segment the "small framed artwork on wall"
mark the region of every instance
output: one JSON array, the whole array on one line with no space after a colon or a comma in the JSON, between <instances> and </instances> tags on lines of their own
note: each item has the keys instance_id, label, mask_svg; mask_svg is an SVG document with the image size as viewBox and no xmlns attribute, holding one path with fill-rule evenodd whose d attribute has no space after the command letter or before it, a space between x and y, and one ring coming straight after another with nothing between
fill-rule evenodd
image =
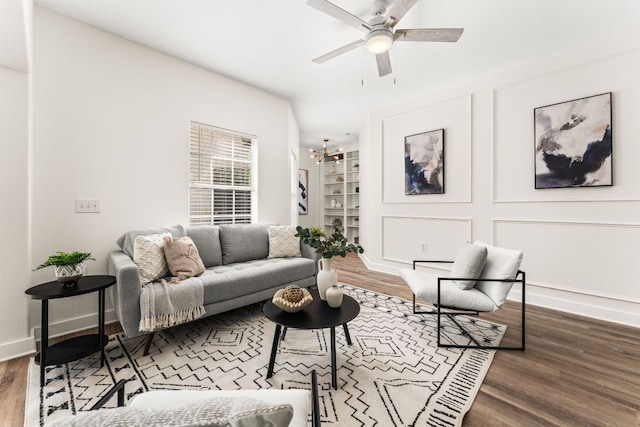
<instances>
[{"instance_id":1,"label":"small framed artwork on wall","mask_svg":"<svg viewBox=\"0 0 640 427\"><path fill-rule=\"evenodd\" d=\"M425 132L405 137L405 195L434 194L444 194L444 128L431 131Z\"/></svg>"},{"instance_id":2,"label":"small framed artwork on wall","mask_svg":"<svg viewBox=\"0 0 640 427\"><path fill-rule=\"evenodd\" d=\"M534 109L535 157L535 189L577 187L613 186L612 151L612 121L611 92L536 108Z\"/></svg>"},{"instance_id":3,"label":"small framed artwork on wall","mask_svg":"<svg viewBox=\"0 0 640 427\"><path fill-rule=\"evenodd\" d=\"M308 170L303 169L299 169L298 174L299 178L298 199L298 211L300 215L308 215Z\"/></svg>"}]
</instances>

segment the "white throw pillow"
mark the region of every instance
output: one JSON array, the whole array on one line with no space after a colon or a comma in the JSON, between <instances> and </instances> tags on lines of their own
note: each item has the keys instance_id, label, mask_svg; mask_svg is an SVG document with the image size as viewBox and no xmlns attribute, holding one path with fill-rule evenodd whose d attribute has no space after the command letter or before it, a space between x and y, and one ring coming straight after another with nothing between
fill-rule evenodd
<instances>
[{"instance_id":1,"label":"white throw pillow","mask_svg":"<svg viewBox=\"0 0 640 427\"><path fill-rule=\"evenodd\" d=\"M487 279L514 279L520 267L524 253L521 251L492 246L479 241L474 241L475 245L483 246L487 248L487 257L485 265L480 278ZM486 282L478 282L474 287L489 296L499 308L505 302L508 294L514 282L496 282L488 281Z\"/></svg>"},{"instance_id":2,"label":"white throw pillow","mask_svg":"<svg viewBox=\"0 0 640 427\"><path fill-rule=\"evenodd\" d=\"M471 280L460 280L454 281L460 290L469 290L476 284L476 280L480 277L486 262L488 252L486 247L482 246L477 246L467 242L460 249L456 257L451 270L450 277L457 278L467 278Z\"/></svg>"},{"instance_id":3,"label":"white throw pillow","mask_svg":"<svg viewBox=\"0 0 640 427\"><path fill-rule=\"evenodd\" d=\"M295 236L297 230L292 226L268 226L269 242L269 251L268 258L295 257L300 257L301 255L299 238Z\"/></svg>"},{"instance_id":4,"label":"white throw pillow","mask_svg":"<svg viewBox=\"0 0 640 427\"><path fill-rule=\"evenodd\" d=\"M140 281L141 287L145 285L168 275L168 268L163 249L165 237L170 237L171 233L163 233L136 237L134 243L133 260L140 270Z\"/></svg>"}]
</instances>

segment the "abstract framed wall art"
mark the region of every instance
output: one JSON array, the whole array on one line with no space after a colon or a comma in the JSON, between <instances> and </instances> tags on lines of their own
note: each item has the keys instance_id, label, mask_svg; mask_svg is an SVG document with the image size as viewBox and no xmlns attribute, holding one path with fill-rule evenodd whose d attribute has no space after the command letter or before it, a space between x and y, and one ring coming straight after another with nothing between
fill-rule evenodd
<instances>
[{"instance_id":1,"label":"abstract framed wall art","mask_svg":"<svg viewBox=\"0 0 640 427\"><path fill-rule=\"evenodd\" d=\"M612 151L612 119L611 92L536 108L534 110L535 158L535 189L578 187L613 186Z\"/></svg>"},{"instance_id":2,"label":"abstract framed wall art","mask_svg":"<svg viewBox=\"0 0 640 427\"><path fill-rule=\"evenodd\" d=\"M405 195L434 194L443 194L445 189L444 184L444 129L438 129L404 137L405 139Z\"/></svg>"},{"instance_id":3,"label":"abstract framed wall art","mask_svg":"<svg viewBox=\"0 0 640 427\"><path fill-rule=\"evenodd\" d=\"M303 169L299 169L298 174L299 179L298 198L298 213L301 215L308 215L308 170Z\"/></svg>"}]
</instances>

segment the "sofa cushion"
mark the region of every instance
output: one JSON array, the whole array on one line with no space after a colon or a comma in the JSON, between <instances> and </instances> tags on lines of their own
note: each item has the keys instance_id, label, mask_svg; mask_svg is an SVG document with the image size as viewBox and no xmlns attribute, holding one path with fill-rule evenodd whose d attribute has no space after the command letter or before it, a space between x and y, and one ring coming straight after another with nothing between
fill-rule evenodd
<instances>
[{"instance_id":1,"label":"sofa cushion","mask_svg":"<svg viewBox=\"0 0 640 427\"><path fill-rule=\"evenodd\" d=\"M198 426L223 427L243 427L288 426L293 416L293 408L289 403L271 404L257 399L234 397L203 398L180 406L149 409L141 409L133 407L123 407L83 412L77 415L67 417L53 424L56 427L66 427L119 426L162 427L167 426L194 427Z\"/></svg>"},{"instance_id":2,"label":"sofa cushion","mask_svg":"<svg viewBox=\"0 0 640 427\"><path fill-rule=\"evenodd\" d=\"M475 279L479 278L485 265L487 254L487 248L483 246L477 246L470 243L465 243L459 251L452 266L450 277L455 278L468 278L471 280L457 280L455 282L460 289L465 290L471 289L476 283Z\"/></svg>"},{"instance_id":3,"label":"sofa cushion","mask_svg":"<svg viewBox=\"0 0 640 427\"><path fill-rule=\"evenodd\" d=\"M205 267L201 259L197 249L191 238L187 236L179 238L174 238L167 235L164 239L164 253L168 268L172 276L171 282L176 283L190 277L197 276L205 271Z\"/></svg>"},{"instance_id":4,"label":"sofa cushion","mask_svg":"<svg viewBox=\"0 0 640 427\"><path fill-rule=\"evenodd\" d=\"M207 268L222 264L222 249L220 243L220 227L216 225L202 225L200 226L194 226L186 227L186 234L192 239L198 250L205 267Z\"/></svg>"},{"instance_id":5,"label":"sofa cushion","mask_svg":"<svg viewBox=\"0 0 640 427\"><path fill-rule=\"evenodd\" d=\"M301 257L300 242L299 237L296 237L296 228L291 226L268 226L269 249L268 258L293 257Z\"/></svg>"},{"instance_id":6,"label":"sofa cushion","mask_svg":"<svg viewBox=\"0 0 640 427\"><path fill-rule=\"evenodd\" d=\"M480 278L485 279L514 279L520 267L523 257L523 252L515 250L492 246L476 240L475 245L483 246L487 248L487 257L485 265ZM513 282L498 282L489 281L485 282L478 282L474 287L489 296L495 303L499 307L505 302L509 292L513 285Z\"/></svg>"},{"instance_id":7,"label":"sofa cushion","mask_svg":"<svg viewBox=\"0 0 640 427\"><path fill-rule=\"evenodd\" d=\"M255 260L229 265L218 266L208 269L199 277L204 283L204 299L205 305L217 302L240 297L258 292L267 289L299 280L305 279L313 276L315 272L315 262L307 258L296 257L279 258Z\"/></svg>"},{"instance_id":8,"label":"sofa cushion","mask_svg":"<svg viewBox=\"0 0 640 427\"><path fill-rule=\"evenodd\" d=\"M220 241L222 249L222 259L224 265L253 260L266 259L269 252L269 239L266 224L231 224L220 226Z\"/></svg>"},{"instance_id":9,"label":"sofa cushion","mask_svg":"<svg viewBox=\"0 0 640 427\"><path fill-rule=\"evenodd\" d=\"M171 233L160 233L162 234L141 235L136 237L134 243L133 256L133 260L139 268L140 274L140 285L142 286L166 276L169 272L164 252L164 237L171 237Z\"/></svg>"},{"instance_id":10,"label":"sofa cushion","mask_svg":"<svg viewBox=\"0 0 640 427\"><path fill-rule=\"evenodd\" d=\"M164 233L169 233L175 237L182 237L186 235L186 229L181 225L171 226L173 227L153 228L132 230L125 233L119 238L117 239L116 243L123 251L126 254L133 259L133 247L136 237L140 236Z\"/></svg>"}]
</instances>

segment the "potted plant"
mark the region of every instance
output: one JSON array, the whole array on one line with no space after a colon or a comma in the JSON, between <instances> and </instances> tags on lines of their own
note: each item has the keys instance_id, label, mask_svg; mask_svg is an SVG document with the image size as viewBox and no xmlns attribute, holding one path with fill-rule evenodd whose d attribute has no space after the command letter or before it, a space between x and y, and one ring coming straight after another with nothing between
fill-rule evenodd
<instances>
[{"instance_id":1,"label":"potted plant","mask_svg":"<svg viewBox=\"0 0 640 427\"><path fill-rule=\"evenodd\" d=\"M49 256L48 259L38 266L35 270L38 270L50 266L54 266L57 280L69 286L75 284L84 275L86 268L83 261L91 260L95 260L90 253L76 251L69 253L59 251L54 255Z\"/></svg>"},{"instance_id":2,"label":"potted plant","mask_svg":"<svg viewBox=\"0 0 640 427\"><path fill-rule=\"evenodd\" d=\"M325 231L318 227L303 228L299 225L296 229L296 236L304 243L315 249L315 252L321 255L321 259L318 260L318 274L317 279L319 296L323 300L327 300L327 289L333 287L337 287L337 275L335 271L332 267L332 256L340 256L345 257L348 252L361 253L365 251L359 243L349 243L347 239L343 234L343 227L342 222L338 217L332 221L333 231L329 236Z\"/></svg>"}]
</instances>

